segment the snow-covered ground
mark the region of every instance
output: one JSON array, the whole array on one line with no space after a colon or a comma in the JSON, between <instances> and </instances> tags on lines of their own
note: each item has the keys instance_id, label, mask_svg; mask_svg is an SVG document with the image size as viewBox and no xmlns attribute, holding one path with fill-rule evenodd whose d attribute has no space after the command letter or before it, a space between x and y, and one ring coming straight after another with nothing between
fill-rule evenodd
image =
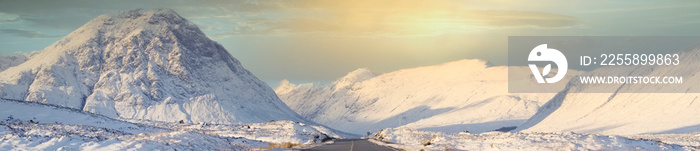
<instances>
[{"instance_id":1,"label":"snow-covered ground","mask_svg":"<svg viewBox=\"0 0 700 151\"><path fill-rule=\"evenodd\" d=\"M627 135L626 137L634 139L644 139L658 141L670 144L676 144L686 146L692 146L696 148L700 148L700 133L680 133L676 134L643 134Z\"/></svg>"},{"instance_id":2,"label":"snow-covered ground","mask_svg":"<svg viewBox=\"0 0 700 151\"><path fill-rule=\"evenodd\" d=\"M227 138L214 136L188 131L168 131L160 133L146 133L132 134L124 133L108 129L87 126L60 124L36 124L18 121L14 122L8 121L2 121L0 125L0 150L242 150L250 148L259 148L266 147L267 143L251 140L239 138Z\"/></svg>"},{"instance_id":3,"label":"snow-covered ground","mask_svg":"<svg viewBox=\"0 0 700 151\"><path fill-rule=\"evenodd\" d=\"M185 131L195 131L199 133L224 137L243 138L271 143L315 144L335 138L343 138L345 134L339 134L330 129L321 126L309 125L302 123L291 121L273 121L262 123L225 124L204 123L192 124L185 124L145 121L140 121L136 123L167 129Z\"/></svg>"},{"instance_id":4,"label":"snow-covered ground","mask_svg":"<svg viewBox=\"0 0 700 151\"><path fill-rule=\"evenodd\" d=\"M688 144L688 142L693 142L697 143L697 136L693 137L673 137L677 141L658 141L649 138L657 135L651 135L644 137L627 137L611 135L584 134L572 133L542 133L498 132L489 132L478 134L467 133L465 132L455 133L435 132L415 130L403 127L386 129L372 135L374 139L389 143L378 143L393 147L408 150L695 150L700 149L695 145Z\"/></svg>"},{"instance_id":5,"label":"snow-covered ground","mask_svg":"<svg viewBox=\"0 0 700 151\"><path fill-rule=\"evenodd\" d=\"M237 150L260 149L268 148L272 144L282 144L287 143L297 145L307 145L318 144L333 138L343 138L331 130L321 126L308 125L292 121L273 121L262 123L230 124L217 124L209 123L187 124L147 121L143 120L137 121L133 120L127 121L109 118L105 116L64 107L35 103L0 99L0 150Z\"/></svg>"}]
</instances>

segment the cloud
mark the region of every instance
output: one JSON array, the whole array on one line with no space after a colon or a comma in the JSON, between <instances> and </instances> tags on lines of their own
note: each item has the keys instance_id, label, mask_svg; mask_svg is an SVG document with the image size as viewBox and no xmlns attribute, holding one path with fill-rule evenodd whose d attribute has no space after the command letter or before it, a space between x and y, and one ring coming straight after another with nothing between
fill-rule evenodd
<instances>
[{"instance_id":1,"label":"cloud","mask_svg":"<svg viewBox=\"0 0 700 151\"><path fill-rule=\"evenodd\" d=\"M570 16L544 12L505 10L460 10L457 12L409 12L393 13L385 11L378 11L373 13L337 12L330 16L321 15L317 16L284 19L277 22L269 21L266 26L273 27L270 29L264 29L269 32L304 33L319 33L347 35L431 35L449 33L462 33L482 29L505 28L567 28L574 27L580 24L580 19Z\"/></svg>"},{"instance_id":2,"label":"cloud","mask_svg":"<svg viewBox=\"0 0 700 151\"><path fill-rule=\"evenodd\" d=\"M33 2L18 0L6 0L0 8L4 12L19 15L17 19L21 19L30 25L53 28L68 31L73 30L95 16L106 13L114 13L139 7L143 8L164 7L172 8L182 15L195 21L208 19L229 24L225 27L221 26L212 27L219 36L242 35L273 35L296 34L361 35L433 35L446 33L465 32L487 28L568 28L578 26L581 22L576 17L548 12L526 11L520 11L515 7L509 9L493 10L481 10L465 6L475 2L463 1L443 1L421 0L408 1L400 0L350 0L342 1L308 0L207 0L194 2L186 1L167 1L163 0L149 1L92 1L80 0L58 1L42 1L40 6ZM0 23L15 21L19 20L0 20Z\"/></svg>"},{"instance_id":3,"label":"cloud","mask_svg":"<svg viewBox=\"0 0 700 151\"><path fill-rule=\"evenodd\" d=\"M469 11L469 14L465 15L466 20L473 19L476 25L491 27L527 27L550 28L561 28L572 27L578 25L580 21L579 19L571 16L562 15L558 14L543 12L524 11L506 10L480 10L476 11Z\"/></svg>"},{"instance_id":4,"label":"cloud","mask_svg":"<svg viewBox=\"0 0 700 151\"><path fill-rule=\"evenodd\" d=\"M12 34L16 36L28 38L36 39L40 39L59 38L63 36L55 36L47 35L41 32L37 31L28 30L20 29L0 29L0 33L7 34Z\"/></svg>"},{"instance_id":5,"label":"cloud","mask_svg":"<svg viewBox=\"0 0 700 151\"><path fill-rule=\"evenodd\" d=\"M22 19L18 17L18 18L6 20L0 20L0 24L15 23L22 21Z\"/></svg>"},{"instance_id":6,"label":"cloud","mask_svg":"<svg viewBox=\"0 0 700 151\"><path fill-rule=\"evenodd\" d=\"M255 29L247 28L245 32L231 32L230 34L240 33L245 34L312 34L317 33L331 35L431 35L460 32L466 32L483 29L502 28L568 28L580 25L580 19L572 16L546 12L510 10L481 10L459 6L459 1L439 1L441 2L422 0L415 1L385 0L377 1L371 0L337 1L311 0L292 0L288 1L259 1L261 5L266 5L256 12L264 14L253 16L265 19L264 24L255 24Z\"/></svg>"},{"instance_id":7,"label":"cloud","mask_svg":"<svg viewBox=\"0 0 700 151\"><path fill-rule=\"evenodd\" d=\"M18 22L22 20L19 15L6 13L0 12L0 24L13 23L14 23Z\"/></svg>"}]
</instances>

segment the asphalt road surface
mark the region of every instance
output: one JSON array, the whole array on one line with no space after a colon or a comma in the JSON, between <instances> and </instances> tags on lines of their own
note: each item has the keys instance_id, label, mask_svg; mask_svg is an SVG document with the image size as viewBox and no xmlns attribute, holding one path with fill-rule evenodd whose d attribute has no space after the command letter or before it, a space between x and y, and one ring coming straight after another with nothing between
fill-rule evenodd
<instances>
[{"instance_id":1,"label":"asphalt road surface","mask_svg":"<svg viewBox=\"0 0 700 151\"><path fill-rule=\"evenodd\" d=\"M368 141L369 140L363 139L342 139L338 140L334 140L334 143L330 144L327 144L308 149L306 150L313 151L331 151L329 150L336 151L394 151L394 149L384 146L377 145Z\"/></svg>"}]
</instances>

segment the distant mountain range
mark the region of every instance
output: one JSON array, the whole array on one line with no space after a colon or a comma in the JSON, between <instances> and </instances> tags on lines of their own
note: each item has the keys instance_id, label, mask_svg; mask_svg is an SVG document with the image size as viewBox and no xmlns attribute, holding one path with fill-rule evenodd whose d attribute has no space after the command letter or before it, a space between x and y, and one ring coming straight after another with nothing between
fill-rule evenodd
<instances>
[{"instance_id":1,"label":"distant mountain range","mask_svg":"<svg viewBox=\"0 0 700 151\"><path fill-rule=\"evenodd\" d=\"M11 67L13 67L23 63L28 59L27 55L0 55L0 72L1 72Z\"/></svg>"},{"instance_id":2,"label":"distant mountain range","mask_svg":"<svg viewBox=\"0 0 700 151\"><path fill-rule=\"evenodd\" d=\"M616 134L671 133L696 133L700 131L700 113L696 109L700 108L700 94L687 92L698 92L698 85L691 82L699 80L696 74L700 68L700 46L694 46L678 53L682 58L681 64L673 66L605 67L590 71L569 71L564 81L556 83L558 93L507 93L508 82L534 83L533 77L522 77L515 81L508 81L508 70L522 70L529 72L527 68L515 66L490 66L487 62L479 60L462 60L439 65L407 69L381 74L372 73L367 69L358 69L329 84L310 83L302 84L292 84L284 79L275 90L280 98L295 111L306 118L345 131L360 134L377 131L384 128L401 127L434 131L455 132L465 131L474 132L496 131L551 132L566 132ZM647 93L656 91L665 92L644 84L630 85L621 84L609 86L582 84L576 79L580 75L646 75L650 76L667 75L684 76L684 84L670 85L663 88L682 93ZM580 93L583 92L600 92L602 88L612 89L611 93Z\"/></svg>"},{"instance_id":3,"label":"distant mountain range","mask_svg":"<svg viewBox=\"0 0 700 151\"><path fill-rule=\"evenodd\" d=\"M381 74L374 73L364 68L358 69L352 72L330 84L321 84L309 83L296 85L284 80L275 90L280 98L295 111L304 117L337 129L358 134L378 131L384 128L403 126L418 129L454 132L468 131L473 132L482 132L494 130L501 128L512 129L519 125L536 113L539 107L556 94L551 93L541 94L508 94L508 66L491 66L488 62L481 60L461 60L438 65L407 69ZM514 67L509 70L530 70L524 67ZM535 82L531 77L523 77L523 81ZM578 74L578 71L570 71L570 76ZM558 88L564 88L563 84Z\"/></svg>"}]
</instances>

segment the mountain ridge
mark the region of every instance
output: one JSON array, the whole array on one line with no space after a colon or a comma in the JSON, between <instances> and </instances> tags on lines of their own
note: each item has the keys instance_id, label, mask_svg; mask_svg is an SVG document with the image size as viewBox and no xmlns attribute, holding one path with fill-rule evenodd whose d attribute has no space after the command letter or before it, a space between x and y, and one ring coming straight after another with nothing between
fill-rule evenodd
<instances>
[{"instance_id":1,"label":"mountain ridge","mask_svg":"<svg viewBox=\"0 0 700 151\"><path fill-rule=\"evenodd\" d=\"M380 131L380 129L404 126L412 128L450 132L468 131L473 132L483 132L506 127L518 126L538 110L539 106L556 94L507 94L508 69L529 71L528 67L518 67L492 66L487 61L476 59L465 59L436 65L404 69L381 74L352 82L346 79L370 70L361 68L346 75L329 84L308 83L304 84L293 84L286 80L281 81L279 86L275 90L280 98L290 107L305 118L340 130L357 134ZM531 77L522 77L524 81L536 81ZM578 74L578 71L572 71L569 76Z\"/></svg>"}]
</instances>

